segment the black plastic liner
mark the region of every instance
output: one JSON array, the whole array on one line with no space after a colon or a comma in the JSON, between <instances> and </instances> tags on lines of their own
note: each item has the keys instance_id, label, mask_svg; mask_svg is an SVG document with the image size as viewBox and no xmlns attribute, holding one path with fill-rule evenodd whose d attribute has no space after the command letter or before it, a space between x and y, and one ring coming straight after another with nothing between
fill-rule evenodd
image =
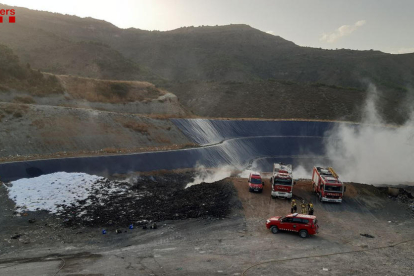
<instances>
[{"instance_id":1,"label":"black plastic liner","mask_svg":"<svg viewBox=\"0 0 414 276\"><path fill-rule=\"evenodd\" d=\"M169 151L107 156L83 157L53 159L6 163L0 164L0 176L2 181L9 181L62 171L69 172L81 172L104 176L112 175L116 173L123 174L136 171L148 171L164 169L168 170L184 168L193 168L199 165L207 167L219 167L225 165L232 165L239 169L250 166L254 163L258 166L265 166L264 171L274 161L278 161L306 166L318 160L322 160L325 154L324 145L325 133L340 123L299 121L253 121L231 120L181 119L174 119L173 121L189 138L205 147Z\"/></svg>"}]
</instances>

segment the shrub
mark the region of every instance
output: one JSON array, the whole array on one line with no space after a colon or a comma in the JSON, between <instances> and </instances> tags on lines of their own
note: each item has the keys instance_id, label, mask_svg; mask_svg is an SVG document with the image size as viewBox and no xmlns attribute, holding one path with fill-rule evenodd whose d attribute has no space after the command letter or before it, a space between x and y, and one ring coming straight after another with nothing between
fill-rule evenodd
<instances>
[{"instance_id":1,"label":"shrub","mask_svg":"<svg viewBox=\"0 0 414 276\"><path fill-rule=\"evenodd\" d=\"M110 87L111 88L111 92L115 95L121 98L122 98L126 97L129 91L129 87L127 84L121 83L112 83Z\"/></svg>"},{"instance_id":2,"label":"shrub","mask_svg":"<svg viewBox=\"0 0 414 276\"><path fill-rule=\"evenodd\" d=\"M17 96L12 100L17 103L31 104L35 103L34 99L32 97L28 96Z\"/></svg>"},{"instance_id":3,"label":"shrub","mask_svg":"<svg viewBox=\"0 0 414 276\"><path fill-rule=\"evenodd\" d=\"M0 92L8 92L9 90L7 87L0 85Z\"/></svg>"},{"instance_id":4,"label":"shrub","mask_svg":"<svg viewBox=\"0 0 414 276\"><path fill-rule=\"evenodd\" d=\"M132 121L130 121L123 124L123 126L127 128L146 135L149 134L148 129L149 129L148 125L144 123L140 123Z\"/></svg>"},{"instance_id":5,"label":"shrub","mask_svg":"<svg viewBox=\"0 0 414 276\"><path fill-rule=\"evenodd\" d=\"M13 116L16 118L21 118L23 115L21 112L17 111L13 113Z\"/></svg>"},{"instance_id":6,"label":"shrub","mask_svg":"<svg viewBox=\"0 0 414 276\"><path fill-rule=\"evenodd\" d=\"M118 153L119 151L119 149L113 148L105 148L104 147L103 152L108 153Z\"/></svg>"}]
</instances>

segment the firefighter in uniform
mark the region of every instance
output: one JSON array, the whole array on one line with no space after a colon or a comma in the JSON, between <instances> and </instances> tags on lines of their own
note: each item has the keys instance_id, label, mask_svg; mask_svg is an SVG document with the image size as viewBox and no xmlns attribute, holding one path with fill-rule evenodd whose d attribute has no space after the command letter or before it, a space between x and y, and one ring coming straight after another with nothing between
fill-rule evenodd
<instances>
[{"instance_id":1,"label":"firefighter in uniform","mask_svg":"<svg viewBox=\"0 0 414 276\"><path fill-rule=\"evenodd\" d=\"M301 214L305 214L309 213L307 211L307 206L304 199L303 201L302 199L301 208Z\"/></svg>"},{"instance_id":2,"label":"firefighter in uniform","mask_svg":"<svg viewBox=\"0 0 414 276\"><path fill-rule=\"evenodd\" d=\"M296 213L297 211L297 207L295 199L292 199L291 204L291 213Z\"/></svg>"},{"instance_id":3,"label":"firefighter in uniform","mask_svg":"<svg viewBox=\"0 0 414 276\"><path fill-rule=\"evenodd\" d=\"M314 204L310 203L308 205L308 213L309 215L313 215L314 214L314 210L313 205Z\"/></svg>"}]
</instances>

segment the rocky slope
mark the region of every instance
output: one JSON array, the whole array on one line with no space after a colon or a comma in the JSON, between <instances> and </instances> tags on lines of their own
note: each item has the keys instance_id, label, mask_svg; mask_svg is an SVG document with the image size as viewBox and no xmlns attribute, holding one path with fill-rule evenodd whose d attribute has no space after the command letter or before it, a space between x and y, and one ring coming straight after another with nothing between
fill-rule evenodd
<instances>
[{"instance_id":1,"label":"rocky slope","mask_svg":"<svg viewBox=\"0 0 414 276\"><path fill-rule=\"evenodd\" d=\"M89 109L8 103L0 103L0 161L11 161L32 158L67 157L77 155L112 154L121 153L180 148L193 145L169 120L144 117L130 114L101 111Z\"/></svg>"}]
</instances>

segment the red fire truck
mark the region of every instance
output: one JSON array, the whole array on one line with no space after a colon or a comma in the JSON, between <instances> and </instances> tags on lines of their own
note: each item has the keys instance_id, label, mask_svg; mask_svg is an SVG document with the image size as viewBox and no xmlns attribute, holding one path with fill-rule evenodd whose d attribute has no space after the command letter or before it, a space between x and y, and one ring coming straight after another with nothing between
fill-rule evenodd
<instances>
[{"instance_id":1,"label":"red fire truck","mask_svg":"<svg viewBox=\"0 0 414 276\"><path fill-rule=\"evenodd\" d=\"M312 175L312 182L314 191L318 195L321 202L342 202L343 195L346 189L345 185L339 180L339 177L334 170L330 167L326 168L320 167L314 167Z\"/></svg>"},{"instance_id":2,"label":"red fire truck","mask_svg":"<svg viewBox=\"0 0 414 276\"><path fill-rule=\"evenodd\" d=\"M263 191L264 182L262 182L262 179L260 173L256 172L251 172L253 173L250 173L248 181L249 189L250 192L256 191L261 192Z\"/></svg>"},{"instance_id":3,"label":"red fire truck","mask_svg":"<svg viewBox=\"0 0 414 276\"><path fill-rule=\"evenodd\" d=\"M271 186L271 198L281 197L288 198L292 198L293 187L294 181L293 183L292 170L292 165L290 164L274 163L272 176L270 180Z\"/></svg>"}]
</instances>

